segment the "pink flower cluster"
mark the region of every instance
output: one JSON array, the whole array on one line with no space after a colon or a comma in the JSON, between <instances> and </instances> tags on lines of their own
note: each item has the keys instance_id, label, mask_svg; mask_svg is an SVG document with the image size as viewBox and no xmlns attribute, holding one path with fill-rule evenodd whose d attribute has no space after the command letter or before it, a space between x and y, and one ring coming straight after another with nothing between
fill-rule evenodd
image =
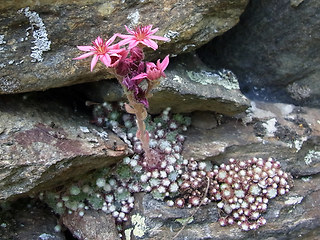
<instances>
[{"instance_id":1,"label":"pink flower cluster","mask_svg":"<svg viewBox=\"0 0 320 240\"><path fill-rule=\"evenodd\" d=\"M97 39L92 42L93 46L77 46L79 50L88 52L78 57L74 58L74 60L78 60L93 56L91 63L91 72L93 70L99 60L108 68L113 68L117 78L121 78L121 82L127 89L127 90L132 92L136 101L143 104L148 107L147 93L148 89L142 89L140 84L143 80L147 80L149 85L162 77L165 77L164 71L167 67L169 63L169 56L166 56L162 61L158 60L156 64L151 62L143 62L144 57L143 48L145 47L149 47L156 51L158 47L157 43L153 40L169 41L169 39L164 37L154 35L158 30L158 28L152 29L152 24L144 27L138 27L134 30L129 29L126 25L125 27L129 35L115 33L109 40L103 41L102 37L97 37ZM118 43L113 44L117 37L121 39ZM129 47L123 47L127 45Z\"/></svg>"}]
</instances>

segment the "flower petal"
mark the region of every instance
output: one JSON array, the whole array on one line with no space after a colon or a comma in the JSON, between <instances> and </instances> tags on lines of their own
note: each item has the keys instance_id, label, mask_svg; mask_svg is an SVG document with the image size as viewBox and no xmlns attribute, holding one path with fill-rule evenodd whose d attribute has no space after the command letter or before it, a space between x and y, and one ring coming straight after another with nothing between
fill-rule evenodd
<instances>
[{"instance_id":1,"label":"flower petal","mask_svg":"<svg viewBox=\"0 0 320 240\"><path fill-rule=\"evenodd\" d=\"M150 34L152 35L158 31L159 29L160 28L156 28L152 30L151 29L150 27ZM151 26L152 26L152 25L151 24Z\"/></svg>"},{"instance_id":2,"label":"flower petal","mask_svg":"<svg viewBox=\"0 0 320 240\"><path fill-rule=\"evenodd\" d=\"M147 62L146 64L147 70L152 68L156 68L157 66L152 62Z\"/></svg>"},{"instance_id":3,"label":"flower petal","mask_svg":"<svg viewBox=\"0 0 320 240\"><path fill-rule=\"evenodd\" d=\"M109 55L107 54L103 55L102 56L101 54L100 59L105 65L105 66L109 67L111 63L111 59Z\"/></svg>"},{"instance_id":4,"label":"flower petal","mask_svg":"<svg viewBox=\"0 0 320 240\"><path fill-rule=\"evenodd\" d=\"M95 49L91 46L77 46L78 49L82 51L94 51Z\"/></svg>"},{"instance_id":5,"label":"flower petal","mask_svg":"<svg viewBox=\"0 0 320 240\"><path fill-rule=\"evenodd\" d=\"M107 47L114 41L117 36L117 34L114 34L110 39L105 42L107 43L105 43Z\"/></svg>"},{"instance_id":6,"label":"flower petal","mask_svg":"<svg viewBox=\"0 0 320 240\"><path fill-rule=\"evenodd\" d=\"M167 55L163 60L161 64L160 61L158 62L160 63L159 66L157 62L157 64L159 69L163 72L167 67L169 63L169 55Z\"/></svg>"},{"instance_id":7,"label":"flower petal","mask_svg":"<svg viewBox=\"0 0 320 240\"><path fill-rule=\"evenodd\" d=\"M141 43L153 49L154 50L156 50L158 47L157 43L152 40L148 39L144 39L146 40L141 41Z\"/></svg>"},{"instance_id":8,"label":"flower petal","mask_svg":"<svg viewBox=\"0 0 320 240\"><path fill-rule=\"evenodd\" d=\"M117 36L123 39L134 38L134 36L130 35L122 34L118 34Z\"/></svg>"},{"instance_id":9,"label":"flower petal","mask_svg":"<svg viewBox=\"0 0 320 240\"><path fill-rule=\"evenodd\" d=\"M132 36L129 37L131 38L127 38L123 40L122 40L117 44L120 46L122 46L127 44L133 40Z\"/></svg>"},{"instance_id":10,"label":"flower petal","mask_svg":"<svg viewBox=\"0 0 320 240\"><path fill-rule=\"evenodd\" d=\"M148 37L151 39L152 39L164 41L170 41L170 39L165 37L157 36L152 36L154 35Z\"/></svg>"},{"instance_id":11,"label":"flower petal","mask_svg":"<svg viewBox=\"0 0 320 240\"><path fill-rule=\"evenodd\" d=\"M133 35L136 33L134 31L130 29L125 25L125 27L128 33L132 34Z\"/></svg>"},{"instance_id":12,"label":"flower petal","mask_svg":"<svg viewBox=\"0 0 320 240\"><path fill-rule=\"evenodd\" d=\"M103 39L99 36L95 39L94 43L98 46L99 46L103 45Z\"/></svg>"},{"instance_id":13,"label":"flower petal","mask_svg":"<svg viewBox=\"0 0 320 240\"><path fill-rule=\"evenodd\" d=\"M80 57L73 58L73 60L78 60L86 58L94 54L94 52L88 52L90 53L85 53L85 54L78 56Z\"/></svg>"},{"instance_id":14,"label":"flower petal","mask_svg":"<svg viewBox=\"0 0 320 240\"><path fill-rule=\"evenodd\" d=\"M148 33L149 31L150 33L153 26L152 24L150 25L148 25L143 28L147 29Z\"/></svg>"},{"instance_id":15,"label":"flower petal","mask_svg":"<svg viewBox=\"0 0 320 240\"><path fill-rule=\"evenodd\" d=\"M141 80L147 77L147 73L143 73L139 74L131 79L132 81L135 80Z\"/></svg>"},{"instance_id":16,"label":"flower petal","mask_svg":"<svg viewBox=\"0 0 320 240\"><path fill-rule=\"evenodd\" d=\"M93 69L95 66L99 58L97 55L94 55L93 59L92 57L91 66L91 71L92 73Z\"/></svg>"},{"instance_id":17,"label":"flower petal","mask_svg":"<svg viewBox=\"0 0 320 240\"><path fill-rule=\"evenodd\" d=\"M131 40L129 43L129 47L128 48L130 49L136 47L139 43L141 41Z\"/></svg>"}]
</instances>

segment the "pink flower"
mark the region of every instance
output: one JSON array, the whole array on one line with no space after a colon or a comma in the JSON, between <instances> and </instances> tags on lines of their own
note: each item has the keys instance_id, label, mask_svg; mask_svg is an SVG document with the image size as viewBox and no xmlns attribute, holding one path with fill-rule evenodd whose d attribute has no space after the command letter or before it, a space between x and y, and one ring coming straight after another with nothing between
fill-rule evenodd
<instances>
[{"instance_id":1,"label":"pink flower","mask_svg":"<svg viewBox=\"0 0 320 240\"><path fill-rule=\"evenodd\" d=\"M117 35L115 35L105 42L103 41L101 37L97 37L95 41L92 42L93 46L77 46L78 50L85 51L89 52L77 57L72 59L74 60L78 60L86 58L93 55L93 57L91 63L91 71L93 71L93 69L98 61L99 60L105 64L108 67L115 64L118 60L122 58L122 53L123 49L120 49L119 46L114 45L110 47L110 45L115 39Z\"/></svg>"},{"instance_id":2,"label":"pink flower","mask_svg":"<svg viewBox=\"0 0 320 240\"><path fill-rule=\"evenodd\" d=\"M166 77L166 74L165 76L164 71L167 67L169 63L169 55L167 55L163 60L161 63L159 58L157 61L157 65L153 64L155 63L150 62L146 64L147 71L146 72L147 74L147 78L152 81L153 80L159 79L161 77Z\"/></svg>"},{"instance_id":3,"label":"pink flower","mask_svg":"<svg viewBox=\"0 0 320 240\"><path fill-rule=\"evenodd\" d=\"M111 48L110 53L109 55L111 59L111 63L110 63L109 67L117 67L121 60L126 59L128 55L128 51L124 48L119 48L121 47L117 44L110 47Z\"/></svg>"},{"instance_id":4,"label":"pink flower","mask_svg":"<svg viewBox=\"0 0 320 240\"><path fill-rule=\"evenodd\" d=\"M169 55L167 55L163 60L161 63L159 58L157 61L157 64L155 64L151 62L146 63L146 73L142 73L131 79L133 80L140 80L146 78L152 81L159 79L161 77L166 77L164 71L167 67L169 63Z\"/></svg>"},{"instance_id":5,"label":"pink flower","mask_svg":"<svg viewBox=\"0 0 320 240\"><path fill-rule=\"evenodd\" d=\"M134 31L130 29L126 26L125 27L127 31L130 35L118 34L118 36L124 40L120 41L119 43L121 46L129 43L129 49L130 49L136 46L140 43L153 49L156 50L158 47L157 43L151 39L165 41L169 41L169 39L164 37L153 35L158 31L158 27L152 30L152 25L147 25L149 26L141 27L137 27Z\"/></svg>"}]
</instances>

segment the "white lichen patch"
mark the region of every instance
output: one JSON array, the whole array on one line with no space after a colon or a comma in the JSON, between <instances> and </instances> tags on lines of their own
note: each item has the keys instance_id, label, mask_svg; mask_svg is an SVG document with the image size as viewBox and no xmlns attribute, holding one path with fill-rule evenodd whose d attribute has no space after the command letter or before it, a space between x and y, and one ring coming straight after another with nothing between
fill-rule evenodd
<instances>
[{"instance_id":1,"label":"white lichen patch","mask_svg":"<svg viewBox=\"0 0 320 240\"><path fill-rule=\"evenodd\" d=\"M286 116L292 113L295 107L293 106L295 105L287 104L283 104L279 103L275 105L280 107L279 108L281 111L283 116Z\"/></svg>"},{"instance_id":2,"label":"white lichen patch","mask_svg":"<svg viewBox=\"0 0 320 240\"><path fill-rule=\"evenodd\" d=\"M311 176L307 177L302 177L301 180L305 182L309 182L313 179L312 178Z\"/></svg>"},{"instance_id":3,"label":"white lichen patch","mask_svg":"<svg viewBox=\"0 0 320 240\"><path fill-rule=\"evenodd\" d=\"M191 47L192 48L196 47L196 45L192 44L188 44L190 45L185 45L182 50L183 52L186 51Z\"/></svg>"},{"instance_id":4,"label":"white lichen patch","mask_svg":"<svg viewBox=\"0 0 320 240\"><path fill-rule=\"evenodd\" d=\"M32 58L31 62L42 62L43 60L43 55L42 57L43 52L51 50L50 49L51 42L48 38L48 35L46 29L46 28L41 18L38 13L30 11L29 7L17 11L19 12L17 13L23 13L29 20L31 26L26 31L26 37L28 37L29 33L28 31L30 30L32 31L33 39L35 39L31 42L35 45L30 49L32 50L30 56Z\"/></svg>"},{"instance_id":5,"label":"white lichen patch","mask_svg":"<svg viewBox=\"0 0 320 240\"><path fill-rule=\"evenodd\" d=\"M0 90L3 92L8 93L12 93L20 87L20 85L19 81L10 77L1 77L0 80Z\"/></svg>"},{"instance_id":6,"label":"white lichen patch","mask_svg":"<svg viewBox=\"0 0 320 240\"><path fill-rule=\"evenodd\" d=\"M320 159L320 151L310 150L309 151L304 158L304 161L306 165L310 165L315 159Z\"/></svg>"},{"instance_id":7,"label":"white lichen patch","mask_svg":"<svg viewBox=\"0 0 320 240\"><path fill-rule=\"evenodd\" d=\"M147 230L148 232L148 228L145 222L145 217L144 217L139 214L133 214L131 218L132 225L134 226L133 228L133 232L134 236L139 237L145 236L144 235Z\"/></svg>"},{"instance_id":8,"label":"white lichen patch","mask_svg":"<svg viewBox=\"0 0 320 240\"><path fill-rule=\"evenodd\" d=\"M113 3L113 2L108 1L104 3L98 8L98 12L103 16L107 16L110 15L115 11L115 7Z\"/></svg>"},{"instance_id":9,"label":"white lichen patch","mask_svg":"<svg viewBox=\"0 0 320 240\"><path fill-rule=\"evenodd\" d=\"M131 13L127 16L127 19L131 21L130 22L129 27L133 27L138 25L140 17L140 14L138 10L135 11Z\"/></svg>"},{"instance_id":10,"label":"white lichen patch","mask_svg":"<svg viewBox=\"0 0 320 240\"><path fill-rule=\"evenodd\" d=\"M296 139L293 143L288 143L288 147L291 148L295 148L297 153L298 152L301 150L303 143L309 138L305 137L301 137L300 139Z\"/></svg>"},{"instance_id":11,"label":"white lichen patch","mask_svg":"<svg viewBox=\"0 0 320 240\"><path fill-rule=\"evenodd\" d=\"M183 80L180 76L176 75L173 77L173 81L177 82L181 84L183 81Z\"/></svg>"},{"instance_id":12,"label":"white lichen patch","mask_svg":"<svg viewBox=\"0 0 320 240\"><path fill-rule=\"evenodd\" d=\"M266 122L262 124L265 129L266 133L266 136L269 137L274 137L274 133L277 131L277 127L276 126L277 120L274 118L271 119Z\"/></svg>"},{"instance_id":13,"label":"white lichen patch","mask_svg":"<svg viewBox=\"0 0 320 240\"><path fill-rule=\"evenodd\" d=\"M284 202L286 206L287 205L295 205L301 203L301 202L303 199L303 197L301 196L296 196L294 197L290 197Z\"/></svg>"},{"instance_id":14,"label":"white lichen patch","mask_svg":"<svg viewBox=\"0 0 320 240\"><path fill-rule=\"evenodd\" d=\"M236 89L240 89L239 85L238 80L234 74L230 71L225 69L220 70L222 71L213 72L209 71L205 71L203 70L199 72L190 71L186 71L188 76L192 81L200 83L204 85L210 85L214 84L222 86L227 89L232 90Z\"/></svg>"},{"instance_id":15,"label":"white lichen patch","mask_svg":"<svg viewBox=\"0 0 320 240\"><path fill-rule=\"evenodd\" d=\"M90 130L87 128L89 127L81 126L79 127L81 132L86 133L90 133Z\"/></svg>"},{"instance_id":16,"label":"white lichen patch","mask_svg":"<svg viewBox=\"0 0 320 240\"><path fill-rule=\"evenodd\" d=\"M131 238L131 233L133 229L134 228L131 228L127 229L124 231L125 237L126 240L130 240Z\"/></svg>"},{"instance_id":17,"label":"white lichen patch","mask_svg":"<svg viewBox=\"0 0 320 240\"><path fill-rule=\"evenodd\" d=\"M251 101L250 104L251 106L246 110L246 114L245 117L242 118L243 123L246 124L250 123L255 119L264 120L272 118L274 118L276 115L270 111L259 108L258 107L256 103L257 102Z\"/></svg>"},{"instance_id":18,"label":"white lichen patch","mask_svg":"<svg viewBox=\"0 0 320 240\"><path fill-rule=\"evenodd\" d=\"M0 35L0 45L4 45L6 42L4 39L5 36L4 35ZM0 46L0 53L4 53L5 51L5 50L4 46Z\"/></svg>"},{"instance_id":19,"label":"white lichen patch","mask_svg":"<svg viewBox=\"0 0 320 240\"><path fill-rule=\"evenodd\" d=\"M48 240L56 238L53 236L53 235L45 233L44 233L38 236L38 238L40 240Z\"/></svg>"},{"instance_id":20,"label":"white lichen patch","mask_svg":"<svg viewBox=\"0 0 320 240\"><path fill-rule=\"evenodd\" d=\"M4 39L5 36L0 34L0 45L7 43L6 42Z\"/></svg>"},{"instance_id":21,"label":"white lichen patch","mask_svg":"<svg viewBox=\"0 0 320 240\"><path fill-rule=\"evenodd\" d=\"M164 33L164 37L171 39L178 37L180 35L179 32L174 31L170 30L165 34Z\"/></svg>"}]
</instances>

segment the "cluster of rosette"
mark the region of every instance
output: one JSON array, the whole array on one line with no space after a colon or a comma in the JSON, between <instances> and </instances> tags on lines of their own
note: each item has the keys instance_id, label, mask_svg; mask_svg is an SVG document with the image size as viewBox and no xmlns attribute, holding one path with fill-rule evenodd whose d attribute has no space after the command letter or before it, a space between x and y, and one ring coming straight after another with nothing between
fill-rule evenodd
<instances>
[{"instance_id":1,"label":"cluster of rosette","mask_svg":"<svg viewBox=\"0 0 320 240\"><path fill-rule=\"evenodd\" d=\"M190 160L186 170L181 177L183 181L179 187L181 193L181 197L176 198L175 202L169 200L168 204L173 206L182 207L191 207L208 204L209 202L218 201L217 205L218 209L221 209L219 222L221 226L237 224L243 231L254 230L267 223L266 219L261 215L267 211L269 200L281 195L288 193L292 184L292 176L282 170L279 162L271 158L266 160L259 158L254 158L242 161L232 159L229 160L229 164L222 164L209 169L207 163L194 161Z\"/></svg>"}]
</instances>

